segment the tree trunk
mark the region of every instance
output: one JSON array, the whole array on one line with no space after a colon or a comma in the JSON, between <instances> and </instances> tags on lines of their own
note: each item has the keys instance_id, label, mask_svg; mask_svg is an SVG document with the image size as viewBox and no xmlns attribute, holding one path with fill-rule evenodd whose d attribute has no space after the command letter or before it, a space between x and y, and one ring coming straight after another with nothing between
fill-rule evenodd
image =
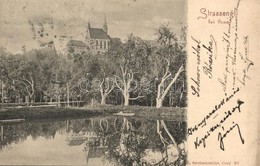
<instances>
[{"instance_id":1,"label":"tree trunk","mask_svg":"<svg viewBox=\"0 0 260 166\"><path fill-rule=\"evenodd\" d=\"M61 107L60 100L60 95L58 95L58 107L60 108Z\"/></svg>"},{"instance_id":2,"label":"tree trunk","mask_svg":"<svg viewBox=\"0 0 260 166\"><path fill-rule=\"evenodd\" d=\"M171 87L175 82L179 76L182 71L184 71L183 66L181 66L178 71L172 79L170 83L166 86L168 88L164 89L164 83L167 77L170 76L170 75L167 76L166 73L162 80L160 84L158 86L157 91L157 95L156 102L157 100L156 107L158 108L162 107L162 103L166 95L170 89Z\"/></svg>"},{"instance_id":3,"label":"tree trunk","mask_svg":"<svg viewBox=\"0 0 260 166\"><path fill-rule=\"evenodd\" d=\"M3 82L1 79L1 111L5 110L3 109L4 97L4 89Z\"/></svg>"},{"instance_id":4,"label":"tree trunk","mask_svg":"<svg viewBox=\"0 0 260 166\"><path fill-rule=\"evenodd\" d=\"M34 103L34 94L33 93L29 95L29 97L31 101L31 103Z\"/></svg>"},{"instance_id":5,"label":"tree trunk","mask_svg":"<svg viewBox=\"0 0 260 166\"><path fill-rule=\"evenodd\" d=\"M124 106L129 106L129 100L127 99L125 99Z\"/></svg>"},{"instance_id":6,"label":"tree trunk","mask_svg":"<svg viewBox=\"0 0 260 166\"><path fill-rule=\"evenodd\" d=\"M164 93L161 91L163 84L163 82L161 82L158 86L157 91L156 104L156 108L161 108L162 107L162 103L163 99L161 96L161 93Z\"/></svg>"},{"instance_id":7,"label":"tree trunk","mask_svg":"<svg viewBox=\"0 0 260 166\"><path fill-rule=\"evenodd\" d=\"M156 108L161 108L162 107L162 103L164 101L160 98L157 98L156 101Z\"/></svg>"},{"instance_id":8,"label":"tree trunk","mask_svg":"<svg viewBox=\"0 0 260 166\"><path fill-rule=\"evenodd\" d=\"M124 106L129 106L129 93L128 92L124 92Z\"/></svg>"},{"instance_id":9,"label":"tree trunk","mask_svg":"<svg viewBox=\"0 0 260 166\"><path fill-rule=\"evenodd\" d=\"M40 102L42 102L42 94L40 92Z\"/></svg>"},{"instance_id":10,"label":"tree trunk","mask_svg":"<svg viewBox=\"0 0 260 166\"><path fill-rule=\"evenodd\" d=\"M67 83L67 104L68 108L70 105L69 101L70 103L70 96L69 87L69 83Z\"/></svg>"},{"instance_id":11,"label":"tree trunk","mask_svg":"<svg viewBox=\"0 0 260 166\"><path fill-rule=\"evenodd\" d=\"M101 105L106 105L106 95L101 95Z\"/></svg>"}]
</instances>

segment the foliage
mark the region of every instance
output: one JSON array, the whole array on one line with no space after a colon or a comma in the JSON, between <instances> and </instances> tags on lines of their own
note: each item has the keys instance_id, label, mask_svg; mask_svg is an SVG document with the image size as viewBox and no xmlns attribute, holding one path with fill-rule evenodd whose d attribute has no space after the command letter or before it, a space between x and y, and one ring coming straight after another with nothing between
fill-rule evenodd
<instances>
[{"instance_id":1,"label":"foliage","mask_svg":"<svg viewBox=\"0 0 260 166\"><path fill-rule=\"evenodd\" d=\"M48 29L51 31L53 25L51 20L47 20L42 23L31 20L30 23L34 37L40 44L41 48L28 51L23 47L23 54L14 54L8 53L2 46L0 49L0 62L1 78L4 82L4 90L5 98L9 98L11 102L16 102L25 101L26 96L29 96L30 102L40 101L41 102L64 101L84 101L89 104L92 99L97 100L102 104L146 105L151 106L158 104L158 95L160 98L160 102L165 106L186 106L186 76L184 71L186 62L185 40L186 34L186 27L183 27L181 37L178 38L167 25L163 25L158 28L156 32L157 36L157 42L147 42L136 36L130 34L125 42L117 38L111 38L111 44L107 53L94 55L88 51L77 52L70 48L69 49L68 55L58 55L52 37L51 32L47 33Z\"/></svg>"}]
</instances>

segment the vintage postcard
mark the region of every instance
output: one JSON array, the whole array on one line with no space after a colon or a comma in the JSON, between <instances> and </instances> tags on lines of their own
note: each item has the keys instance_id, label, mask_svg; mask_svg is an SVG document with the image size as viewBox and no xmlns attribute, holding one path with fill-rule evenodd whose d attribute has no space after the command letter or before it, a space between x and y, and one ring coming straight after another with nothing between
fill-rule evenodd
<instances>
[{"instance_id":1,"label":"vintage postcard","mask_svg":"<svg viewBox=\"0 0 260 166\"><path fill-rule=\"evenodd\" d=\"M256 166L260 164L259 95L260 91L259 66L259 14L260 1L256 0L98 0L43 0L0 0L0 154L0 165L38 165L145 166L207 166L212 165L231 166Z\"/></svg>"},{"instance_id":2,"label":"vintage postcard","mask_svg":"<svg viewBox=\"0 0 260 166\"><path fill-rule=\"evenodd\" d=\"M188 34L187 38L188 42L188 91L189 95L188 100L188 125L189 165L259 165L259 106L259 99L258 95L259 87L258 65L259 59L257 52L259 52L259 46L258 42L259 30L255 27L259 26L258 13L259 2L255 1L245 1L241 0L227 1L223 0L219 1L202 1L197 0L188 2Z\"/></svg>"}]
</instances>

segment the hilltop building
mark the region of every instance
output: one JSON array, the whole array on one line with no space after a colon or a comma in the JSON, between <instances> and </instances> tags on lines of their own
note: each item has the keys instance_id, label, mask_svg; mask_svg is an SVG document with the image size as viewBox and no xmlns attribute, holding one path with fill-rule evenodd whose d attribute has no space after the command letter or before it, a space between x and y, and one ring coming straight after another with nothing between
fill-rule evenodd
<instances>
[{"instance_id":1,"label":"hilltop building","mask_svg":"<svg viewBox=\"0 0 260 166\"><path fill-rule=\"evenodd\" d=\"M103 28L95 28L91 27L91 25L89 21L88 23L84 33L85 34L83 39L81 40L76 40L72 39L68 41L67 45L67 49L68 53L73 54L79 54L83 52L90 52L93 54L101 54L107 52L110 46L110 37L108 34L108 28L106 18L105 16Z\"/></svg>"}]
</instances>

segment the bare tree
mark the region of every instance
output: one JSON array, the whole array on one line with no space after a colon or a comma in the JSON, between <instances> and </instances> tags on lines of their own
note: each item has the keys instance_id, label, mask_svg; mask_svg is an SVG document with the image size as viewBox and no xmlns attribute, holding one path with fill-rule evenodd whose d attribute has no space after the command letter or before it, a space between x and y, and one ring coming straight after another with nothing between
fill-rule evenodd
<instances>
[{"instance_id":1,"label":"bare tree","mask_svg":"<svg viewBox=\"0 0 260 166\"><path fill-rule=\"evenodd\" d=\"M184 67L186 58L185 51L181 48L176 36L170 29L167 25L162 25L157 31L158 41L159 45L157 46L153 52L153 55L151 59L150 58L151 64L151 73L157 80L158 85L157 88L156 103L156 107L158 108L162 107L163 102L167 94L173 85L181 75L184 70Z\"/></svg>"},{"instance_id":2,"label":"bare tree","mask_svg":"<svg viewBox=\"0 0 260 166\"><path fill-rule=\"evenodd\" d=\"M134 37L131 33L128 37L128 38L127 42L118 47L123 51L117 51L120 53L117 53L115 57L118 59L116 64L118 69L116 74L115 77L115 84L122 94L124 98L124 105L127 106L129 105L129 100L136 100L143 97L139 93L134 97L130 97L130 94L135 94L132 92L136 92L138 87L138 75L141 75L145 70L142 69L147 66L143 64L147 62L148 47L145 44L139 37Z\"/></svg>"}]
</instances>

